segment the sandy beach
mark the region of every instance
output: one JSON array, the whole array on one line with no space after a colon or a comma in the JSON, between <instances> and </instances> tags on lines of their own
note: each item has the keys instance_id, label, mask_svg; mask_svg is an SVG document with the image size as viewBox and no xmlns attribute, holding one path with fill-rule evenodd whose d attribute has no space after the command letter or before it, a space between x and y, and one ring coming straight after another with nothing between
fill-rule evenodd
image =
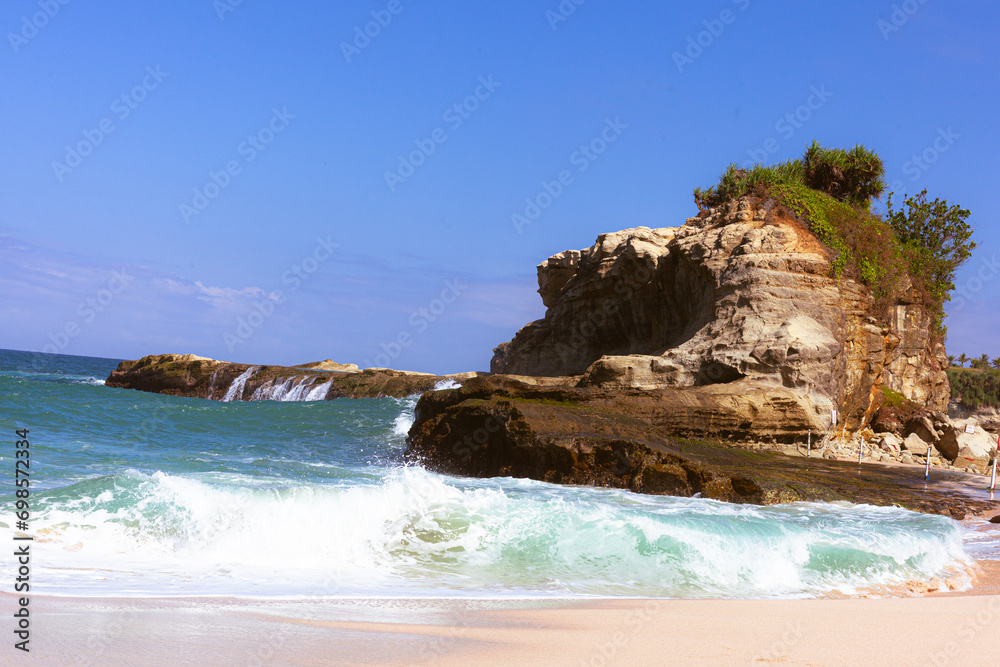
<instances>
[{"instance_id":1,"label":"sandy beach","mask_svg":"<svg viewBox=\"0 0 1000 667\"><path fill-rule=\"evenodd\" d=\"M620 665L747 664L844 665L869 664L969 665L995 658L1000 648L1000 591L997 564L988 562L974 589L964 593L911 597L792 600L543 600L363 599L270 601L209 598L139 599L33 598L32 663L48 665L148 665L181 664L248 665ZM5 595L5 609L12 606L11 596Z\"/></svg>"}]
</instances>

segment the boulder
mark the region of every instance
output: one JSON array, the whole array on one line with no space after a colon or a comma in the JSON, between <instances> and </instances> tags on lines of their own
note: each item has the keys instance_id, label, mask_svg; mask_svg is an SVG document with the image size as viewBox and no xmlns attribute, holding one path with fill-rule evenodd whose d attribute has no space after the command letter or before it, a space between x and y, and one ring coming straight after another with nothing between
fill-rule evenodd
<instances>
[{"instance_id":1,"label":"boulder","mask_svg":"<svg viewBox=\"0 0 1000 667\"><path fill-rule=\"evenodd\" d=\"M295 368L301 368L309 370L315 370L337 372L346 372L355 373L361 370L357 364L344 364L336 362L331 359L326 360L295 366Z\"/></svg>"},{"instance_id":2,"label":"boulder","mask_svg":"<svg viewBox=\"0 0 1000 667\"><path fill-rule=\"evenodd\" d=\"M892 433L883 433L881 440L881 446L886 452L897 453L901 451L903 443L902 439Z\"/></svg>"},{"instance_id":3,"label":"boulder","mask_svg":"<svg viewBox=\"0 0 1000 667\"><path fill-rule=\"evenodd\" d=\"M876 414L872 422L872 428L878 431L892 433L898 436L902 436L904 431L904 427L894 410L883 407Z\"/></svg>"},{"instance_id":4,"label":"boulder","mask_svg":"<svg viewBox=\"0 0 1000 667\"><path fill-rule=\"evenodd\" d=\"M902 443L902 448L916 455L926 456L928 445L928 443L923 440L915 433L910 433Z\"/></svg>"},{"instance_id":5,"label":"boulder","mask_svg":"<svg viewBox=\"0 0 1000 667\"><path fill-rule=\"evenodd\" d=\"M907 421L905 430L906 435L915 434L920 437L923 441L930 443L934 443L939 440L939 436L933 422L927 414L918 414Z\"/></svg>"},{"instance_id":6,"label":"boulder","mask_svg":"<svg viewBox=\"0 0 1000 667\"><path fill-rule=\"evenodd\" d=\"M937 448L945 458L953 461L960 457L975 459L983 459L990 460L997 448L996 438L977 425L972 433L966 433L966 424L958 422L944 429L944 434L936 444Z\"/></svg>"}]
</instances>

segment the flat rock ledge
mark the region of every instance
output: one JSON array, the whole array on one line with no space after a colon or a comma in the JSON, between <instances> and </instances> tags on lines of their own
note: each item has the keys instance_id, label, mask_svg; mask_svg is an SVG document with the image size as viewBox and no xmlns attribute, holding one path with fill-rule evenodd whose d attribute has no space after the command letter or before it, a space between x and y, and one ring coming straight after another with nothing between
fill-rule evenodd
<instances>
[{"instance_id":1,"label":"flat rock ledge","mask_svg":"<svg viewBox=\"0 0 1000 667\"><path fill-rule=\"evenodd\" d=\"M169 395L219 400L225 399L233 383L252 369L256 369L243 382L238 395L230 400L246 400L262 388L299 385L318 389L329 382L328 387L318 399L404 397L432 390L440 382L450 380L461 382L478 374L437 375L376 368L358 370L356 366L338 364L328 361L292 367L267 365L261 366L213 360L193 355L167 355L147 355L139 360L122 361L105 382L106 386L132 389ZM316 370L316 368L338 368L347 370Z\"/></svg>"},{"instance_id":2,"label":"flat rock ledge","mask_svg":"<svg viewBox=\"0 0 1000 667\"><path fill-rule=\"evenodd\" d=\"M961 519L970 513L984 511L993 505L955 490L969 481L962 473L935 471L935 482L925 489L922 471L917 468L789 456L777 452L753 451L721 439L705 442L664 435L682 430L713 411L712 403L701 394L681 402L667 390L607 392L588 388L530 385L502 376L471 378L460 388L423 394L417 405L415 422L408 434L407 458L437 472L474 477L504 477L527 478L554 483L621 488L647 494L702 497L737 503L772 504L799 501L837 501L889 505Z\"/></svg>"}]
</instances>

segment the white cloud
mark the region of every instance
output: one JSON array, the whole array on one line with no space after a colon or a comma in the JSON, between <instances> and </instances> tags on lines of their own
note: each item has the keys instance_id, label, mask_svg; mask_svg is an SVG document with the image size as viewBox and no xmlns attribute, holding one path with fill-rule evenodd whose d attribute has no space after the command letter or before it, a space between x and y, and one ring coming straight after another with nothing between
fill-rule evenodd
<instances>
[{"instance_id":1,"label":"white cloud","mask_svg":"<svg viewBox=\"0 0 1000 667\"><path fill-rule=\"evenodd\" d=\"M166 292L188 296L192 296L218 309L227 310L246 307L247 303L264 299L278 302L281 298L280 294L273 292L269 292L259 287L253 286L239 288L211 286L199 281L178 280L173 278L159 278L154 280L154 284Z\"/></svg>"}]
</instances>

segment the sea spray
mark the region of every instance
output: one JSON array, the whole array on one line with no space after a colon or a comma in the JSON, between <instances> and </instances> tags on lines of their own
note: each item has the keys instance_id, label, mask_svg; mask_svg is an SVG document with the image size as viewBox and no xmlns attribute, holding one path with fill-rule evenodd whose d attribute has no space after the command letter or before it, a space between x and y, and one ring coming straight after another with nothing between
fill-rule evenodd
<instances>
[{"instance_id":1,"label":"sea spray","mask_svg":"<svg viewBox=\"0 0 1000 667\"><path fill-rule=\"evenodd\" d=\"M228 389L223 399L224 402L230 402L236 400L242 400L243 389L248 379L259 370L259 366L252 366L234 380Z\"/></svg>"},{"instance_id":2,"label":"sea spray","mask_svg":"<svg viewBox=\"0 0 1000 667\"><path fill-rule=\"evenodd\" d=\"M107 377L118 361L46 355L38 365L29 354L0 352L0 410L7 421L45 430L36 455L45 460L44 473L33 477L33 532L46 557L37 564L38 593L106 596L193 595L302 596L358 595L461 596L627 595L681 597L798 597L864 590L942 576L968 562L961 526L949 519L891 508L811 503L767 507L635 494L623 490L567 487L516 479L457 479L401 464L417 398L278 402L274 400L219 402L95 386L85 379ZM988 536L974 542L977 555L993 547ZM330 390L303 383L302 397ZM0 561L0 577L10 577L10 564Z\"/></svg>"},{"instance_id":3,"label":"sea spray","mask_svg":"<svg viewBox=\"0 0 1000 667\"><path fill-rule=\"evenodd\" d=\"M949 519L892 508L808 503L769 507L733 505L710 500L641 496L618 490L561 487L525 480L455 480L414 467L386 469L378 480L332 484L267 483L238 476L185 476L129 471L40 495L36 527L47 544L49 592L98 592L104 584L129 594L325 595L316 584L339 572L335 595L625 595L679 597L803 597L930 579L965 561L961 527Z\"/></svg>"}]
</instances>

